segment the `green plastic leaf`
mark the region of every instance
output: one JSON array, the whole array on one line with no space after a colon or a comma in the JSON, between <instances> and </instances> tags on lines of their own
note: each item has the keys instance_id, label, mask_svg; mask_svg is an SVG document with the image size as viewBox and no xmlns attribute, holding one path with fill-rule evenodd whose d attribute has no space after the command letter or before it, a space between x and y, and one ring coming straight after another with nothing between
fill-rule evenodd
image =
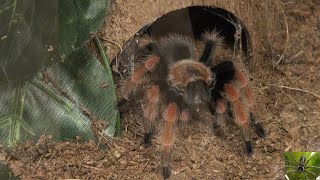
<instances>
[{"instance_id":1,"label":"green plastic leaf","mask_svg":"<svg viewBox=\"0 0 320 180\"><path fill-rule=\"evenodd\" d=\"M101 54L101 55L103 62L102 62L105 69L108 74L109 77L113 77L111 68L110 67L110 62L107 57L106 53L103 47L101 42L98 37L95 37L95 41ZM116 116L115 134L119 136L121 133L121 124L120 113L117 113ZM117 99L116 94L117 93L114 93L110 95L112 95L112 98ZM111 83L114 84L115 84L112 78L110 78ZM109 134L111 133L106 133Z\"/></svg>"},{"instance_id":2,"label":"green plastic leaf","mask_svg":"<svg viewBox=\"0 0 320 180\"><path fill-rule=\"evenodd\" d=\"M97 31L101 25L105 16L108 0L46 0L6 0L0 2L0 82L5 81L22 80L27 78L34 74L47 65L52 62L56 62L68 56L73 51L81 47L85 41L90 40L90 33Z\"/></svg>"},{"instance_id":3,"label":"green plastic leaf","mask_svg":"<svg viewBox=\"0 0 320 180\"><path fill-rule=\"evenodd\" d=\"M115 87L113 81L111 73L106 70L97 59L88 52L85 48L81 48L70 55L66 60L48 68L29 81L22 81L9 83L0 85L0 143L4 144L10 147L14 146L18 143L33 138L38 138L43 134L48 134L52 135L59 140L65 140L74 139L75 136L79 135L85 140L95 138L91 128L92 117L88 116L86 112L92 114L96 119L109 122L104 131L106 134L112 136L115 131L118 113L115 107L116 101Z\"/></svg>"},{"instance_id":4,"label":"green plastic leaf","mask_svg":"<svg viewBox=\"0 0 320 180\"><path fill-rule=\"evenodd\" d=\"M64 30L60 29L59 38L59 49L61 53L66 54L74 49L76 49L83 45L84 42L90 39L90 33L97 31L100 27L101 23L104 19L106 15L106 8L109 1L107 0L89 0L91 1L85 0L59 0L59 20L60 26L67 29Z\"/></svg>"},{"instance_id":5,"label":"green plastic leaf","mask_svg":"<svg viewBox=\"0 0 320 180\"><path fill-rule=\"evenodd\" d=\"M0 164L0 179L3 180L19 180L19 178L14 176L8 168L9 167Z\"/></svg>"},{"instance_id":6,"label":"green plastic leaf","mask_svg":"<svg viewBox=\"0 0 320 180\"><path fill-rule=\"evenodd\" d=\"M285 171L290 180L293 179L314 179L319 176L320 176L320 155L319 153L305 152L286 152L285 155L285 160L286 162L285 167ZM305 164L301 164L300 160L302 156L305 156L306 158ZM303 170L300 174L297 170L299 166L304 168L304 172Z\"/></svg>"}]
</instances>

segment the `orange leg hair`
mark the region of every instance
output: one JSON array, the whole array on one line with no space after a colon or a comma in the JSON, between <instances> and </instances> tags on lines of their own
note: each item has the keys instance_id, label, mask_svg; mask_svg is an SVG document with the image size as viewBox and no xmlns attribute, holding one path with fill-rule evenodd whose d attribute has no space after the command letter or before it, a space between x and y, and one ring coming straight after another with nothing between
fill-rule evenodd
<instances>
[{"instance_id":1,"label":"orange leg hair","mask_svg":"<svg viewBox=\"0 0 320 180\"><path fill-rule=\"evenodd\" d=\"M180 122L188 122L189 121L191 117L189 116L191 116L189 111L186 109L185 109L181 111L179 119L182 121Z\"/></svg>"},{"instance_id":2,"label":"orange leg hair","mask_svg":"<svg viewBox=\"0 0 320 180\"><path fill-rule=\"evenodd\" d=\"M216 102L215 111L214 116L213 127L215 135L219 136L223 136L224 132L223 131L220 127L226 117L226 109L225 102L221 99ZM212 109L211 111L213 111Z\"/></svg>"},{"instance_id":3,"label":"orange leg hair","mask_svg":"<svg viewBox=\"0 0 320 180\"><path fill-rule=\"evenodd\" d=\"M179 115L179 110L177 104L173 102L169 103L165 110L163 115L164 119L164 127L162 137L162 174L165 179L171 176L171 170L169 165L170 161L170 156L173 143L174 139L174 128L175 124L178 119Z\"/></svg>"},{"instance_id":4,"label":"orange leg hair","mask_svg":"<svg viewBox=\"0 0 320 180\"><path fill-rule=\"evenodd\" d=\"M247 79L246 77L240 70L236 69L235 71L234 78L237 82L237 85L238 83L241 88L242 88L248 85L249 84Z\"/></svg>"},{"instance_id":5,"label":"orange leg hair","mask_svg":"<svg viewBox=\"0 0 320 180\"><path fill-rule=\"evenodd\" d=\"M147 61L144 62L144 64L138 67L131 76L130 80L126 82L122 91L122 95L124 99L128 100L132 92L135 92L138 87L143 81L143 77L149 72L153 72L157 66L160 60L160 57L156 56L150 56Z\"/></svg>"},{"instance_id":6,"label":"orange leg hair","mask_svg":"<svg viewBox=\"0 0 320 180\"><path fill-rule=\"evenodd\" d=\"M145 129L144 140L144 145L145 147L149 147L151 143L152 135L155 127L155 123L157 116L158 118L159 106L160 90L158 85L154 85L148 90L147 95L147 101L146 106L142 109L144 109L144 114L145 120L146 120L144 125Z\"/></svg>"},{"instance_id":7,"label":"orange leg hair","mask_svg":"<svg viewBox=\"0 0 320 180\"><path fill-rule=\"evenodd\" d=\"M236 89L236 88L233 84L229 83L226 83L224 87L224 91L226 95L226 97L231 103L233 110L233 114L235 122L240 128L242 133L243 139L245 142L245 150L248 155L251 155L253 152L250 135L249 132L249 126L248 111L245 104L241 101L240 94L240 90ZM235 80L238 80L241 82L245 77L240 75L239 74L235 76ZM238 75L238 79L237 78Z\"/></svg>"}]
</instances>

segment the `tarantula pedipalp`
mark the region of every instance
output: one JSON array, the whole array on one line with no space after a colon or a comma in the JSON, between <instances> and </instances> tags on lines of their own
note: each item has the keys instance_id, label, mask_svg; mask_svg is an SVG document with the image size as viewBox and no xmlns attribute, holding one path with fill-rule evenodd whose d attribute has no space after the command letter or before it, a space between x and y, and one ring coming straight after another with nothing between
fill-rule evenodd
<instances>
[{"instance_id":1,"label":"tarantula pedipalp","mask_svg":"<svg viewBox=\"0 0 320 180\"><path fill-rule=\"evenodd\" d=\"M146 97L147 101L144 107L145 127L144 144L147 148L150 145L156 121L162 118L164 122L162 136L162 175L166 178L170 177L170 156L174 139L174 130L178 121L182 121L186 122L198 116L199 108L207 107L213 116L213 127L215 131L219 131L221 124L228 114L234 118L234 123L240 127L245 145L245 150L247 154L252 154L253 150L252 148L249 130L249 125L253 126L260 137L264 137L265 133L262 127L256 120L254 116L251 112L254 102L254 96L249 81L242 71L236 68L232 61L224 61L216 65L211 65L217 48L222 42L222 38L215 31L204 33L205 46L199 61L196 60L192 40L187 37L179 35L171 35L157 42L151 40L147 47L151 47L151 54L144 63L137 67L131 76L126 82L122 88L122 96L124 100L128 100L147 79L153 85L148 89ZM164 107L163 113L160 113L162 104Z\"/></svg>"}]
</instances>

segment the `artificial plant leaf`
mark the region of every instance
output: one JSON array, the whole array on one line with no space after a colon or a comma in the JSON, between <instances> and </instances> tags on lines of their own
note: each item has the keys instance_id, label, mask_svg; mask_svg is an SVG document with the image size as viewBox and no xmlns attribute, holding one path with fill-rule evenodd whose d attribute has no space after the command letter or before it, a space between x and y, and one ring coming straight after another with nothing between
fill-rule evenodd
<instances>
[{"instance_id":1,"label":"artificial plant leaf","mask_svg":"<svg viewBox=\"0 0 320 180\"><path fill-rule=\"evenodd\" d=\"M310 162L311 164L313 160L318 158L313 158L312 157L314 156L314 153L310 152L285 152L285 159L286 163L285 167L285 171L289 179L315 179L318 175L319 177L319 173L312 171L316 168L306 168L306 167L310 166ZM306 162L309 161L308 164L305 164L304 168L306 169L302 172L301 173L297 172L298 167L300 163L300 160L302 156L305 156L306 158ZM312 158L312 159L311 160L309 160L309 159Z\"/></svg>"},{"instance_id":2,"label":"artificial plant leaf","mask_svg":"<svg viewBox=\"0 0 320 180\"><path fill-rule=\"evenodd\" d=\"M109 77L113 77L112 70L110 66L110 62L106 53L103 47L101 42L98 37L95 37L94 39L101 55L102 62L103 66L108 74L108 78ZM116 135L120 135L121 133L121 123L120 114L117 110L115 120L115 130L113 133L113 129L106 129L105 133L110 136L116 134ZM116 93L113 93L111 94L111 98L112 98L116 100L117 98ZM110 78L109 81L113 85L115 85L113 78ZM115 89L114 89L114 92L117 90Z\"/></svg>"},{"instance_id":3,"label":"artificial plant leaf","mask_svg":"<svg viewBox=\"0 0 320 180\"><path fill-rule=\"evenodd\" d=\"M0 164L0 179L3 180L19 180L19 178L14 176L10 170L9 170L7 166Z\"/></svg>"},{"instance_id":4,"label":"artificial plant leaf","mask_svg":"<svg viewBox=\"0 0 320 180\"><path fill-rule=\"evenodd\" d=\"M49 134L58 140L63 140L74 139L75 136L81 136L84 140L88 139L92 139L94 135L91 129L91 123L92 117L88 117L88 112L94 116L98 120L108 121L108 125L105 129L105 133L109 135L113 135L117 121L117 111L115 108L116 101L115 88L112 77L95 57L90 54L86 48L81 48L70 55L66 60L47 68L29 81L20 81L0 85L0 124L0 143L10 147L14 146L18 143L30 138L38 138L43 134Z\"/></svg>"},{"instance_id":5,"label":"artificial plant leaf","mask_svg":"<svg viewBox=\"0 0 320 180\"><path fill-rule=\"evenodd\" d=\"M97 31L101 25L106 13L108 0L57 0L53 1L49 0L43 0L39 1L33 0L8 0L0 2L0 81L9 81L26 79L51 62L55 62L66 57L73 51L83 45L85 41L89 40L91 32Z\"/></svg>"}]
</instances>

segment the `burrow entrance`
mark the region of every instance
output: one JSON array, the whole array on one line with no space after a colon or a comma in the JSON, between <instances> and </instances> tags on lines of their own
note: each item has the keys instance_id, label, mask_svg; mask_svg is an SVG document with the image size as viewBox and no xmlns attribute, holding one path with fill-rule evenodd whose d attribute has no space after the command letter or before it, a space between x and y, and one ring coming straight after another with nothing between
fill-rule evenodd
<instances>
[{"instance_id":1,"label":"burrow entrance","mask_svg":"<svg viewBox=\"0 0 320 180\"><path fill-rule=\"evenodd\" d=\"M240 19L228 11L220 8L216 8L201 6L192 6L170 12L160 17L152 23L147 25L142 28L124 45L123 50L119 56L115 58L112 65L117 69L118 74L130 72L130 68L139 54L139 38L145 35L149 35L156 39L159 39L170 34L179 34L191 37L196 41L201 39L201 35L206 31L210 31L215 30L224 36L226 46L231 49L234 49L234 46L240 47L244 55L248 57L246 61L250 61L251 43L248 31ZM237 41L235 37L239 37Z\"/></svg>"}]
</instances>

